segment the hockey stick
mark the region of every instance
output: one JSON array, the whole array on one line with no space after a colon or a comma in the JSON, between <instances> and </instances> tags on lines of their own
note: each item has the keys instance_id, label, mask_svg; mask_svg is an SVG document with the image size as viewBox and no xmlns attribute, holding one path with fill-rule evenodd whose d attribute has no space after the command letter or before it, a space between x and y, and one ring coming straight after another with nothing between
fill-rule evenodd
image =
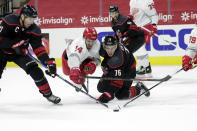
<instances>
[{"instance_id":1,"label":"hockey stick","mask_svg":"<svg viewBox=\"0 0 197 131\"><path fill-rule=\"evenodd\" d=\"M87 80L87 93L89 93L89 78L85 79ZM86 76L88 76L88 67L86 70Z\"/></svg>"},{"instance_id":2,"label":"hockey stick","mask_svg":"<svg viewBox=\"0 0 197 131\"><path fill-rule=\"evenodd\" d=\"M35 58L28 52L27 55L28 56L33 60L40 64L42 66L47 69L47 66L45 65ZM85 83L81 84L81 85L86 92L88 92L87 88L86 87L84 84ZM78 89L80 90L80 88L77 89L75 90L78 91Z\"/></svg>"},{"instance_id":3,"label":"hockey stick","mask_svg":"<svg viewBox=\"0 0 197 131\"><path fill-rule=\"evenodd\" d=\"M67 80L63 78L63 77L56 73L56 76L65 82L70 85L77 90L84 94L88 96L94 100L98 103L109 109L113 109L115 111L120 109L119 105L117 105L111 106L111 107L106 104L99 101L97 99L86 92L82 90L78 87L73 84ZM45 68L47 68L47 66L46 66L40 62L40 61L35 58L29 53L26 55L28 56L33 60L38 63Z\"/></svg>"},{"instance_id":4,"label":"hockey stick","mask_svg":"<svg viewBox=\"0 0 197 131\"><path fill-rule=\"evenodd\" d=\"M146 93L154 88L164 82L166 81L160 81L160 82L156 84L150 88L146 91L140 94L127 102L122 106L124 107L128 106L127 105L135 100ZM183 68L180 69L171 75L168 75L168 80L172 78L172 76L173 76L183 70ZM197 66L196 64L192 69L196 68Z\"/></svg>"},{"instance_id":5,"label":"hockey stick","mask_svg":"<svg viewBox=\"0 0 197 131\"><path fill-rule=\"evenodd\" d=\"M130 78L126 79L122 78L106 77L91 76L84 76L84 78L96 79L109 80L116 80L131 81L167 81L169 78L169 76L167 76L163 78L159 79L155 79L141 78Z\"/></svg>"},{"instance_id":6,"label":"hockey stick","mask_svg":"<svg viewBox=\"0 0 197 131\"><path fill-rule=\"evenodd\" d=\"M175 45L171 42L167 40L164 39L162 40L175 47L177 46ZM151 31L146 28L142 26L141 28L149 32L149 33L153 33ZM159 35L155 33L152 34L156 36L159 38Z\"/></svg>"}]
</instances>

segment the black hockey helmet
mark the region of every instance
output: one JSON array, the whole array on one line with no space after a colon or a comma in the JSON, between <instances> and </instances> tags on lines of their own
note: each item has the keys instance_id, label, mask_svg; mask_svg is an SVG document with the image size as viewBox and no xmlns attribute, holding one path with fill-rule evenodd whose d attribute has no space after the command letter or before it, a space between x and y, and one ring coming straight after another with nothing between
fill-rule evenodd
<instances>
[{"instance_id":1,"label":"black hockey helmet","mask_svg":"<svg viewBox=\"0 0 197 131\"><path fill-rule=\"evenodd\" d=\"M119 44L118 43L118 41L116 37L112 35L107 35L104 39L103 45L104 44L106 46L111 46Z\"/></svg>"},{"instance_id":2,"label":"black hockey helmet","mask_svg":"<svg viewBox=\"0 0 197 131\"><path fill-rule=\"evenodd\" d=\"M36 18L38 15L37 11L34 6L30 5L24 5L20 12L20 16L22 14L24 14L26 18L28 16L29 17Z\"/></svg>"},{"instance_id":3,"label":"black hockey helmet","mask_svg":"<svg viewBox=\"0 0 197 131\"><path fill-rule=\"evenodd\" d=\"M118 12L119 14L119 9L117 5L110 5L109 10L109 12Z\"/></svg>"}]
</instances>

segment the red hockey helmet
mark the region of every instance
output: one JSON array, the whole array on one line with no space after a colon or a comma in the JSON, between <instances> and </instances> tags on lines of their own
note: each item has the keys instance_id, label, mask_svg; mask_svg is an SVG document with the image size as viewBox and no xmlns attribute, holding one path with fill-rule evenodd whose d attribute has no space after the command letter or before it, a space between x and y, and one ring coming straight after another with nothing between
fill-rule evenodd
<instances>
[{"instance_id":1,"label":"red hockey helmet","mask_svg":"<svg viewBox=\"0 0 197 131\"><path fill-rule=\"evenodd\" d=\"M95 28L93 27L89 27L85 28L85 29L83 33L83 37L87 38L91 40L96 40L97 38L97 32Z\"/></svg>"}]
</instances>

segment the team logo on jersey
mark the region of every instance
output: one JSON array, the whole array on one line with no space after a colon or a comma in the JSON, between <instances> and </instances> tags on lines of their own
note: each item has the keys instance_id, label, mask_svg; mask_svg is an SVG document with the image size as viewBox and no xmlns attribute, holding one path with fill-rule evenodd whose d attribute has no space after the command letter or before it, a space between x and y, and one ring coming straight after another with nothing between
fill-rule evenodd
<instances>
[{"instance_id":1,"label":"team logo on jersey","mask_svg":"<svg viewBox=\"0 0 197 131\"><path fill-rule=\"evenodd\" d=\"M15 28L15 32L18 32L19 31L19 27L18 26Z\"/></svg>"},{"instance_id":2,"label":"team logo on jersey","mask_svg":"<svg viewBox=\"0 0 197 131\"><path fill-rule=\"evenodd\" d=\"M133 23L130 21L128 21L127 24L131 25Z\"/></svg>"}]
</instances>

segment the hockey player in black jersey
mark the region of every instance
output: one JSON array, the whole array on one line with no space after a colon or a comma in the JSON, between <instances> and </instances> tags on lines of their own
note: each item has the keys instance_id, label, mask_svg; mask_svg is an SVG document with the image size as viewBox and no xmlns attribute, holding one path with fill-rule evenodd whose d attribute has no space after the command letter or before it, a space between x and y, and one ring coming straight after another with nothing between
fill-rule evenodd
<instances>
[{"instance_id":1,"label":"hockey player in black jersey","mask_svg":"<svg viewBox=\"0 0 197 131\"><path fill-rule=\"evenodd\" d=\"M110 35L105 37L100 50L100 55L105 58L102 62L101 66L103 71L103 73L102 77L109 77L126 79L129 78L135 78L136 74L136 62L134 57L132 53L130 53L128 49L122 45L120 45L116 37ZM102 79L98 82L97 88L100 93L104 93L97 99L100 101L104 103L106 103L113 99L115 97L118 99L126 99L134 97L137 95L139 95L141 90L147 91L148 90L145 85L141 82L138 82L135 86L131 86L133 81L113 80L103 80ZM144 95L148 96L151 94L148 92Z\"/></svg>"},{"instance_id":2,"label":"hockey player in black jersey","mask_svg":"<svg viewBox=\"0 0 197 131\"><path fill-rule=\"evenodd\" d=\"M25 54L27 54L28 47L30 44L32 48L37 57L42 63L48 67L47 73L53 77L55 77L56 73L56 64L54 58L49 58L45 48L42 44L41 39L42 36L40 28L34 23L34 21L37 16L37 12L35 8L31 5L24 5L24 6L21 10L20 14L14 14L8 15L1 19L0 20L0 79L1 77L4 69L8 61L11 61L15 63L21 68L28 74L31 76L39 90L42 95L49 101L56 104L60 102L61 100L60 98L52 94L52 92L47 80L44 75L43 71L39 68L36 62L35 62Z\"/></svg>"},{"instance_id":3,"label":"hockey player in black jersey","mask_svg":"<svg viewBox=\"0 0 197 131\"><path fill-rule=\"evenodd\" d=\"M120 42L122 43L128 48L131 53L133 53L139 49L144 43L145 42L144 31L137 27L136 25L129 16L127 16L120 14L118 6L114 5L111 5L109 8L109 13L112 18L111 25L112 28Z\"/></svg>"}]
</instances>

